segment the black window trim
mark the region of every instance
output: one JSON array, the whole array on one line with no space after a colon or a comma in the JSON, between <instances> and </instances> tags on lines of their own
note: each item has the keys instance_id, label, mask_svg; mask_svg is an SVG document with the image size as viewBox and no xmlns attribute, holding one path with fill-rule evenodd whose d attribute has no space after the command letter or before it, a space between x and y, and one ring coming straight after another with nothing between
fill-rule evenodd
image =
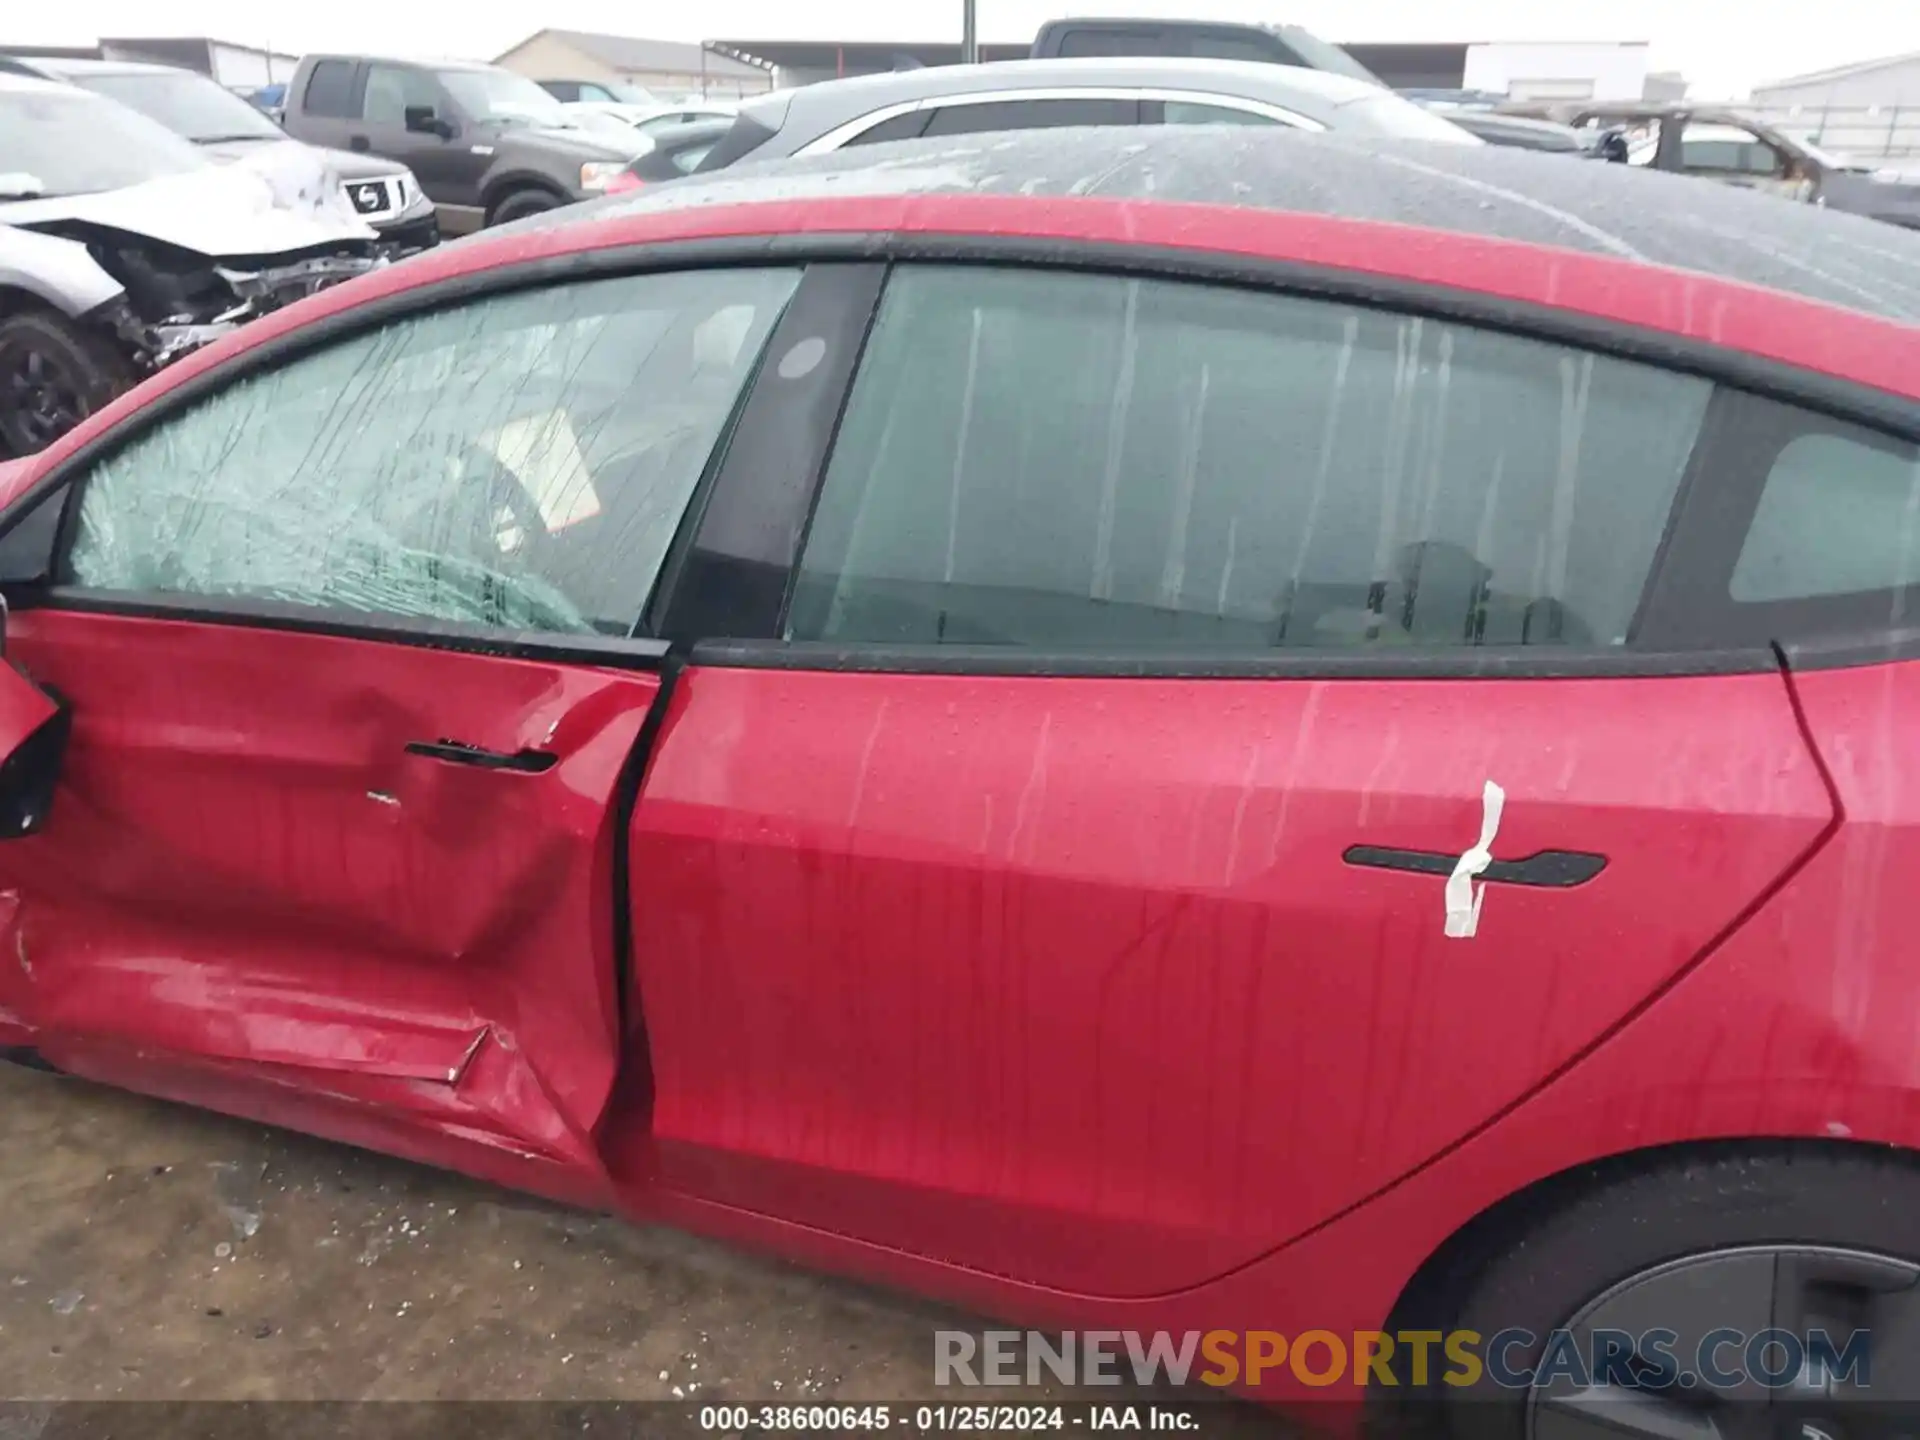
<instances>
[{"instance_id":1,"label":"black window trim","mask_svg":"<svg viewBox=\"0 0 1920 1440\"><path fill-rule=\"evenodd\" d=\"M1016 238L894 236L888 249L895 264L926 262L1055 268L1147 278L1194 278L1453 320L1697 376L1716 384L1644 583L1627 645L1589 648L1423 647L1372 655L1331 648L1231 654L1149 648L1059 651L1019 647L857 645L783 640L785 612L752 635L694 637L693 660L749 668L985 675L1331 678L1548 678L1777 672L1783 654L1810 654L1752 631L1702 633L1658 599L1662 577L1696 568L1715 541L1688 518L1693 494L1756 487L1765 475L1729 475L1730 442L1743 406L1777 401L1904 439L1920 439L1920 403L1768 360L1607 321L1414 282L1384 281L1297 265L1136 247L1052 246ZM807 536L803 531L788 562L795 576ZM817 504L829 456L822 456L812 502ZM1869 658L1887 659L1884 643Z\"/></svg>"},{"instance_id":2,"label":"black window trim","mask_svg":"<svg viewBox=\"0 0 1920 1440\"><path fill-rule=\"evenodd\" d=\"M617 247L484 270L416 287L323 318L211 366L80 447L18 496L0 523L0 543L44 502L60 506L49 566L64 564L78 522L77 482L102 461L152 428L243 377L277 368L299 357L397 320L529 289L648 273L790 266L801 268L800 279L762 354L771 353L781 342L783 325L814 268L803 238L775 236ZM256 599L103 591L59 582L57 572L52 580L0 582L0 593L14 609L37 608L297 631L512 658L535 658L646 670L659 669L670 648L668 642L648 635L598 636L509 630L473 624L312 608ZM639 614L653 614L659 590L694 528L688 521L710 476L722 470L735 427L763 376L757 367L737 400Z\"/></svg>"},{"instance_id":3,"label":"black window trim","mask_svg":"<svg viewBox=\"0 0 1920 1440\"><path fill-rule=\"evenodd\" d=\"M1202 281L1339 301L1459 322L1655 365L1714 381L1726 389L1793 404L1920 444L1920 402L1796 366L1606 319L1431 283L1299 262L1170 247L924 232L856 232L839 234L750 236L611 246L450 277L337 313L211 367L78 449L21 495L0 523L0 540L43 498L142 430L237 376L401 316L488 295L564 281L660 270L841 261L976 263ZM1712 674L1778 669L1773 645L1667 646L1646 604L1634 647L1533 653L1436 648L1377 656L1289 651L1243 657L1158 653L990 653L943 646L938 654L795 644L779 640L778 617L766 616L759 635L677 637L713 663L794 668L923 670L934 673L1027 674L1361 676L1431 677ZM59 587L0 585L10 603L137 613L163 605L159 597L86 598ZM565 650L567 637L454 634L454 626L417 642L499 653L554 654ZM179 610L165 603L167 613L238 624L282 623L226 610ZM1684 558L1687 536L1668 535L1649 585ZM355 621L339 622L340 633L380 630L383 638L408 642L407 632ZM612 641L651 668L658 641ZM648 612L669 613L673 594L656 590ZM1863 654L1872 661L1890 658L1878 637ZM1834 649L1835 663L1861 663L1856 650ZM816 502L827 451L814 458ZM1900 649L1920 657L1920 629ZM677 535L666 566L676 565L683 537ZM789 557L789 586L804 536Z\"/></svg>"},{"instance_id":4,"label":"black window trim","mask_svg":"<svg viewBox=\"0 0 1920 1440\"><path fill-rule=\"evenodd\" d=\"M1795 422L1793 414L1754 394L1727 390L1716 399L1715 442L1721 473L1714 484L1684 489L1675 510L1673 562L1656 568L1644 602L1642 619L1668 642L1683 648L1752 644L1777 645L1790 669L1803 670L1920 657L1920 585L1759 601L1735 600L1730 585L1768 482L1782 453L1794 441L1823 431ZM1813 419L1833 425L1833 434L1858 427L1858 421L1815 411ZM1920 444L1920 440L1875 429L1872 436L1890 446Z\"/></svg>"},{"instance_id":5,"label":"black window trim","mask_svg":"<svg viewBox=\"0 0 1920 1440\"><path fill-rule=\"evenodd\" d=\"M317 57L300 94L299 106L317 119L343 124L357 124L364 105L364 92L367 67L365 62L338 56ZM315 79L323 65L337 64L345 67L347 74L345 114L322 113L312 109L309 97Z\"/></svg>"},{"instance_id":6,"label":"black window trim","mask_svg":"<svg viewBox=\"0 0 1920 1440\"><path fill-rule=\"evenodd\" d=\"M947 645L905 646L781 640L710 638L693 643L687 652L691 664L730 668L837 672L1055 678L1262 679L1495 679L1656 678L1779 671L1779 657L1768 647L1670 652L1616 647L1606 649L1423 647L1370 653L1338 648L1227 652L1184 651L1168 648L1050 650L1042 648Z\"/></svg>"},{"instance_id":7,"label":"black window trim","mask_svg":"<svg viewBox=\"0 0 1920 1440\"><path fill-rule=\"evenodd\" d=\"M882 295L889 267L879 262L822 261L809 266L808 277L820 277L810 291L797 290L761 357L763 365L795 342L818 337L813 328L823 320L833 336L818 370L790 392L780 376L763 385L759 375L743 390L734 421L749 438L737 449L731 428L699 490L692 496L681 530L665 557L653 596L642 614L652 632L689 645L701 639L700 609L707 579L729 563L706 542L726 517L716 498L787 521L790 543L781 557L765 567L778 579L777 589L761 596L741 595L733 602L742 634L777 634L797 576L797 564L844 411ZM761 458L770 448L792 467L786 494Z\"/></svg>"}]
</instances>

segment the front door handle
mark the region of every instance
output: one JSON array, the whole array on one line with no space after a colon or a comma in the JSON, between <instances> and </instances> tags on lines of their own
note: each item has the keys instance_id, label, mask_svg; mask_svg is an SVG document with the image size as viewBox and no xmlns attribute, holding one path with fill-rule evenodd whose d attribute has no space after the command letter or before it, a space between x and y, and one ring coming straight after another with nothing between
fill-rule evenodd
<instances>
[{"instance_id":1,"label":"front door handle","mask_svg":"<svg viewBox=\"0 0 1920 1440\"><path fill-rule=\"evenodd\" d=\"M486 769L526 773L541 773L551 768L559 758L550 752L525 747L516 752L493 751L455 740L443 738L436 741L417 741L406 744L407 753L446 762Z\"/></svg>"},{"instance_id":2,"label":"front door handle","mask_svg":"<svg viewBox=\"0 0 1920 1440\"><path fill-rule=\"evenodd\" d=\"M1606 867L1607 857L1598 854L1545 849L1521 860L1494 860L1478 878L1485 882L1515 884L1534 887L1571 888L1592 880ZM1343 859L1352 865L1442 876L1451 876L1460 858L1455 854L1354 844L1345 851Z\"/></svg>"},{"instance_id":3,"label":"front door handle","mask_svg":"<svg viewBox=\"0 0 1920 1440\"><path fill-rule=\"evenodd\" d=\"M369 138L363 135L353 135L349 141L349 147L353 152L365 153L371 150L371 146Z\"/></svg>"}]
</instances>

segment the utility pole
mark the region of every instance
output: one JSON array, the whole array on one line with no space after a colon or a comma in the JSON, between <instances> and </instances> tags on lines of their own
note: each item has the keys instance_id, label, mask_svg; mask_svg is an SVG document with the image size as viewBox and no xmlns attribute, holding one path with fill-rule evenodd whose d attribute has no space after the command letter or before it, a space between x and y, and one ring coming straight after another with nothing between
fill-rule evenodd
<instances>
[{"instance_id":1,"label":"utility pole","mask_svg":"<svg viewBox=\"0 0 1920 1440\"><path fill-rule=\"evenodd\" d=\"M961 49L961 61L964 65L977 63L978 57L976 22L976 0L962 0L963 8L963 23Z\"/></svg>"}]
</instances>

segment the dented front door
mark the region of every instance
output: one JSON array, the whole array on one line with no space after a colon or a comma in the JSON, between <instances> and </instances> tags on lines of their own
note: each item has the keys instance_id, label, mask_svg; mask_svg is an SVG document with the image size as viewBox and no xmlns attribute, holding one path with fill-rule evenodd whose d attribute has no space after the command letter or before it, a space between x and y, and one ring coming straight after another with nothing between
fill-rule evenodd
<instances>
[{"instance_id":1,"label":"dented front door","mask_svg":"<svg viewBox=\"0 0 1920 1440\"><path fill-rule=\"evenodd\" d=\"M37 833L45 826L60 776L71 719L69 708L5 656L9 619L5 600L0 598L0 840L19 840Z\"/></svg>"},{"instance_id":2,"label":"dented front door","mask_svg":"<svg viewBox=\"0 0 1920 1440\"><path fill-rule=\"evenodd\" d=\"M612 882L616 804L656 695L666 645L634 635L677 528L767 339L801 280L794 268L620 274L431 305L259 366L240 365L194 403L169 410L74 475L54 576L16 616L15 658L71 707L73 733L52 820L42 833L0 850L0 1006L57 1066L550 1190L555 1170L597 1181L602 1169L593 1141L623 1056Z\"/></svg>"},{"instance_id":3,"label":"dented front door","mask_svg":"<svg viewBox=\"0 0 1920 1440\"><path fill-rule=\"evenodd\" d=\"M653 674L244 626L34 609L16 616L14 654L71 704L72 732L51 817L37 834L0 847L6 903L0 947L0 1009L31 1031L31 1044L63 1068L379 1145L383 1126L445 1127L500 1150L583 1164L617 1064L613 940L604 881L613 790L659 684ZM9 733L44 710L13 674L0 675L0 722Z\"/></svg>"}]
</instances>

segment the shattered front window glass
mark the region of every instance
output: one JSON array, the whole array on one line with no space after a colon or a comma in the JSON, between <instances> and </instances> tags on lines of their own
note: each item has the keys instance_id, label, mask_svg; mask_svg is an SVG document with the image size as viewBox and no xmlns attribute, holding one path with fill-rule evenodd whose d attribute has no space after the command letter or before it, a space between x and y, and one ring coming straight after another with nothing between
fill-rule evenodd
<instances>
[{"instance_id":1,"label":"shattered front window glass","mask_svg":"<svg viewBox=\"0 0 1920 1440\"><path fill-rule=\"evenodd\" d=\"M519 630L626 635L633 629L680 518L758 356L798 280L796 270L734 270L625 277L499 296L398 321L238 382L150 430L100 464L84 485L70 571L75 584L107 590L250 599Z\"/></svg>"}]
</instances>

